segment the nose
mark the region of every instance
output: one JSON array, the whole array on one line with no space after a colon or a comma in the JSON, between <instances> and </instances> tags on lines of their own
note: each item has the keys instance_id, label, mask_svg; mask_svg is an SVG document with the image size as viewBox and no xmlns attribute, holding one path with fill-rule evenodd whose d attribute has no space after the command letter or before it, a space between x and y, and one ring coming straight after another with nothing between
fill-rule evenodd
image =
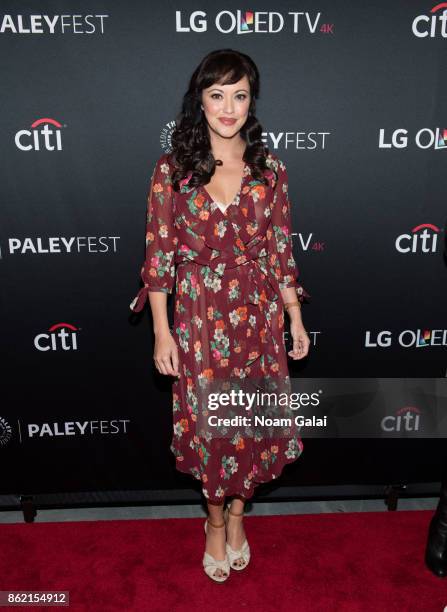
<instances>
[{"instance_id":1,"label":"nose","mask_svg":"<svg viewBox=\"0 0 447 612\"><path fill-rule=\"evenodd\" d=\"M233 100L231 96L224 98L224 111L229 114L232 114L234 109L234 105Z\"/></svg>"}]
</instances>

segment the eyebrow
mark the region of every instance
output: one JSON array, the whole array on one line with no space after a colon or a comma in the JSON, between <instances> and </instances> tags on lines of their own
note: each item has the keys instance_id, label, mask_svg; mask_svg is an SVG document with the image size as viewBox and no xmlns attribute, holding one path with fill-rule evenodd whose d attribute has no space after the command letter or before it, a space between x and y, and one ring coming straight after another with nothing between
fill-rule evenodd
<instances>
[{"instance_id":1,"label":"eyebrow","mask_svg":"<svg viewBox=\"0 0 447 612\"><path fill-rule=\"evenodd\" d=\"M223 90L218 88L213 87L213 88L209 90L210 92L216 90L216 91L223 92ZM235 93L239 92L243 92L248 93L248 91L244 89L237 89Z\"/></svg>"}]
</instances>

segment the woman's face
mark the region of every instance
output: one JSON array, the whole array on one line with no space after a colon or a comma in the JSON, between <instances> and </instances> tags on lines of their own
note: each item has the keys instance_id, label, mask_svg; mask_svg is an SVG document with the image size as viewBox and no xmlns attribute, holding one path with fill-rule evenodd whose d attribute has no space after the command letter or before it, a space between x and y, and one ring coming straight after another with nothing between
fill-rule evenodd
<instances>
[{"instance_id":1,"label":"woman's face","mask_svg":"<svg viewBox=\"0 0 447 612\"><path fill-rule=\"evenodd\" d=\"M217 134L225 138L230 138L240 131L247 119L251 100L249 82L246 75L241 80L234 84L222 85L216 83L206 89L202 90L202 108L210 129Z\"/></svg>"}]
</instances>

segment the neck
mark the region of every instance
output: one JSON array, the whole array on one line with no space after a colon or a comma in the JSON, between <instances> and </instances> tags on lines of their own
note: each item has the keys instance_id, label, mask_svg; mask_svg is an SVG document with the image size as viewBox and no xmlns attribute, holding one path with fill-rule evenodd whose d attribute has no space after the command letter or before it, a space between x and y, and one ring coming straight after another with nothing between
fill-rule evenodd
<instances>
[{"instance_id":1,"label":"neck","mask_svg":"<svg viewBox=\"0 0 447 612\"><path fill-rule=\"evenodd\" d=\"M211 148L214 158L222 160L223 162L228 161L238 161L242 159L246 148L246 142L241 138L239 134L232 138L225 139L215 134L211 134L210 139Z\"/></svg>"}]
</instances>

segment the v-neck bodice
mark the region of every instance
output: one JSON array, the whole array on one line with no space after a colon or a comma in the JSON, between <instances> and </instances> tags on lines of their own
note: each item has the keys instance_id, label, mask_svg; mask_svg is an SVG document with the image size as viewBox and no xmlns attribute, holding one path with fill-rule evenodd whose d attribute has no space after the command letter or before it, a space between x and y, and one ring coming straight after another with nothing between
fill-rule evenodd
<instances>
[{"instance_id":1,"label":"v-neck bodice","mask_svg":"<svg viewBox=\"0 0 447 612\"><path fill-rule=\"evenodd\" d=\"M219 207L223 214L224 213L225 213L227 209L231 206L233 202L229 204L224 204L215 200L214 199L214 203Z\"/></svg>"},{"instance_id":2,"label":"v-neck bodice","mask_svg":"<svg viewBox=\"0 0 447 612\"><path fill-rule=\"evenodd\" d=\"M214 204L222 213L222 214L226 215L227 210L234 204L238 204L242 194L243 187L249 176L250 172L250 168L248 164L244 163L242 175L238 191L235 195L233 199L229 204L225 204L214 199L208 191L205 185L202 186L203 193L205 194L210 204Z\"/></svg>"},{"instance_id":3,"label":"v-neck bodice","mask_svg":"<svg viewBox=\"0 0 447 612\"><path fill-rule=\"evenodd\" d=\"M146 257L142 272L145 284L136 297L132 307L138 313L152 288L173 291L176 269L193 264L201 265L210 287L217 290L224 276L241 268L255 270L254 274L266 285L264 298L252 291L251 285L243 288L244 299L249 296L257 301L279 294L281 288L296 287L299 301L309 296L296 280L298 274L292 252L290 204L288 198L288 178L284 163L271 152L266 159L267 170L263 173L268 182L253 177L250 166L246 164L239 191L231 203L227 205L212 198L203 184L190 185L192 170L179 182L180 190L174 192L168 153L161 156L152 175L147 210Z\"/></svg>"}]
</instances>

